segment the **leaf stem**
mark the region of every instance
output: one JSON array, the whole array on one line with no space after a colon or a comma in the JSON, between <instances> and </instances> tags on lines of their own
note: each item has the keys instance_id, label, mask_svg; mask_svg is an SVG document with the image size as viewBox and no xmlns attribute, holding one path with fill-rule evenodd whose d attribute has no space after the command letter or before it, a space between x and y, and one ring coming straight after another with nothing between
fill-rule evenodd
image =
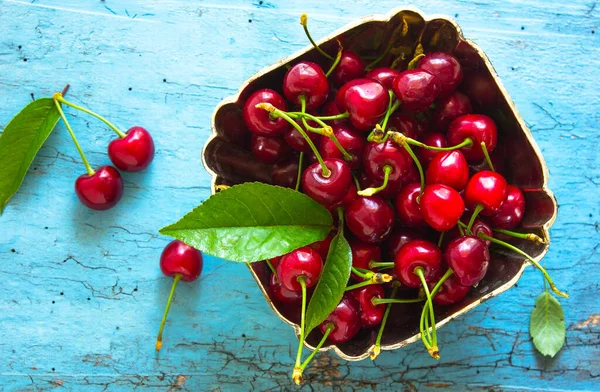
<instances>
[{"instance_id":1,"label":"leaf stem","mask_svg":"<svg viewBox=\"0 0 600 392\"><path fill-rule=\"evenodd\" d=\"M160 326L156 341L155 349L158 351L162 348L162 336L165 325L167 318L174 296L175 290L182 276L183 275L177 274L174 277L174 279L168 299L166 307L163 316Z\"/></svg>"},{"instance_id":2,"label":"leaf stem","mask_svg":"<svg viewBox=\"0 0 600 392\"><path fill-rule=\"evenodd\" d=\"M100 115L90 110L75 104L65 99L60 93L56 93L53 98L58 101L90 115L91 115L104 123L109 127L121 138L125 138L126 134L121 131L117 128L110 122Z\"/></svg>"},{"instance_id":3,"label":"leaf stem","mask_svg":"<svg viewBox=\"0 0 600 392\"><path fill-rule=\"evenodd\" d=\"M76 137L67 119L66 118L61 106L57 99L54 99L54 102L65 125L79 153L86 168L87 172L89 176L94 176L95 172L92 168L87 160L83 151L80 146Z\"/></svg>"}]
</instances>

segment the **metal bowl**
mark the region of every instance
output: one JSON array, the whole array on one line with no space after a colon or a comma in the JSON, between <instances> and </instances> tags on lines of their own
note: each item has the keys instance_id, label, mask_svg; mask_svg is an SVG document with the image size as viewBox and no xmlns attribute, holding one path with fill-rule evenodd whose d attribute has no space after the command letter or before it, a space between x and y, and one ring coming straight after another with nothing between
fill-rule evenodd
<instances>
[{"instance_id":1,"label":"metal bowl","mask_svg":"<svg viewBox=\"0 0 600 392\"><path fill-rule=\"evenodd\" d=\"M364 17L336 31L318 42L319 46L335 54L338 39L347 47L366 57L375 57L382 52L390 40L394 41L392 52L412 51L420 41L426 53L433 51L451 52L459 59L464 71L464 80L460 89L470 97L476 112L488 114L497 122L499 130L498 148L510 154L511 159L505 161L501 168L508 181L522 189L526 200L526 212L521 227L539 235L546 240L545 245L523 240L511 241L538 261L542 259L549 247L549 229L557 215L557 205L554 195L547 187L548 170L542 155L527 126L521 117L486 55L476 44L465 38L457 22L446 16L426 16L414 8L397 8L387 14ZM268 87L281 91L281 84L287 65L303 60L322 62L322 57L310 46L263 69L244 82L236 95L226 98L217 106L212 119L212 133L203 149L203 164L212 177L211 191L215 193L215 185L229 185L251 181L272 183L273 167L256 161L248 148L248 134L241 116L241 108L245 99L255 90ZM494 250L487 276L459 303L445 307L437 306L435 310L438 328L491 298L507 290L516 283L529 263L517 254ZM382 340L382 350L390 350L403 347L420 339L419 320L421 304L398 304L393 306ZM354 361L367 358L377 331L363 330L348 343L323 347L322 351L333 350L343 359ZM270 298L268 289L269 271L264 262L247 265L272 310L299 335L298 321ZM312 350L322 336L317 328L307 339L306 344Z\"/></svg>"}]
</instances>

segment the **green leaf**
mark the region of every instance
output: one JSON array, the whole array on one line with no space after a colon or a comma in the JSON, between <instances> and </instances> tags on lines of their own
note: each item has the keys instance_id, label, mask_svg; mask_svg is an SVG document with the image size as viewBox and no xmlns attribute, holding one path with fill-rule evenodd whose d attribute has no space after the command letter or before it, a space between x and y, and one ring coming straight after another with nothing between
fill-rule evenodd
<instances>
[{"instance_id":1,"label":"green leaf","mask_svg":"<svg viewBox=\"0 0 600 392\"><path fill-rule=\"evenodd\" d=\"M238 262L253 262L267 259L287 253L298 248L324 239L332 228L332 216L326 209L307 196L291 189L259 183L246 183L231 187L212 196L177 222L161 229L160 233L174 237L208 254Z\"/></svg>"},{"instance_id":2,"label":"green leaf","mask_svg":"<svg viewBox=\"0 0 600 392\"><path fill-rule=\"evenodd\" d=\"M41 98L30 103L10 121L0 136L0 215L9 200L18 190L23 181L28 169L37 153L56 125L60 117L58 110L51 98Z\"/></svg>"},{"instance_id":3,"label":"green leaf","mask_svg":"<svg viewBox=\"0 0 600 392\"><path fill-rule=\"evenodd\" d=\"M541 354L552 357L556 355L563 345L565 340L566 329L563 310L558 300L547 291L537 297L535 305L531 315L530 326L530 332L534 345Z\"/></svg>"},{"instance_id":4,"label":"green leaf","mask_svg":"<svg viewBox=\"0 0 600 392\"><path fill-rule=\"evenodd\" d=\"M352 256L351 249L342 232L339 232L332 240L324 267L307 309L306 316L306 337L316 327L324 321L340 302L344 294L347 283L349 279L352 265Z\"/></svg>"}]
</instances>

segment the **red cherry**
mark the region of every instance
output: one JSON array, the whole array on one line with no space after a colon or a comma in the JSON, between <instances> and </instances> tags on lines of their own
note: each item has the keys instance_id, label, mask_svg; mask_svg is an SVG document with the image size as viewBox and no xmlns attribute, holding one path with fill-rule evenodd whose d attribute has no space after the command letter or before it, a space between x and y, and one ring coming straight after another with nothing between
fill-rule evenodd
<instances>
[{"instance_id":1,"label":"red cherry","mask_svg":"<svg viewBox=\"0 0 600 392\"><path fill-rule=\"evenodd\" d=\"M446 247L444 254L444 260L454 272L460 284L467 286L472 286L478 283L485 275L489 266L490 254L487 246L482 239L472 236L462 236L451 241Z\"/></svg>"},{"instance_id":2,"label":"red cherry","mask_svg":"<svg viewBox=\"0 0 600 392\"><path fill-rule=\"evenodd\" d=\"M494 237L494 233L491 227L481 219L475 219L474 223L472 224L471 229L472 235L479 238L479 234L484 234L490 237ZM492 242L488 240L484 240L484 242L488 247L491 243ZM469 222L464 222L467 223Z\"/></svg>"},{"instance_id":3,"label":"red cherry","mask_svg":"<svg viewBox=\"0 0 600 392\"><path fill-rule=\"evenodd\" d=\"M428 71L438 79L440 84L440 88L439 95L443 97L447 96L453 92L458 86L462 80L463 73L462 68L459 62L455 57L448 53L442 52L433 52L425 55L420 61L417 68Z\"/></svg>"},{"instance_id":4,"label":"red cherry","mask_svg":"<svg viewBox=\"0 0 600 392\"><path fill-rule=\"evenodd\" d=\"M127 131L124 138L115 139L110 142L108 148L108 155L114 165L119 169L130 172L138 172L148 167L154 158L155 148L153 140L149 132L145 129L138 126L134 126Z\"/></svg>"},{"instance_id":5,"label":"red cherry","mask_svg":"<svg viewBox=\"0 0 600 392\"><path fill-rule=\"evenodd\" d=\"M447 140L450 145L458 145L468 138L474 143L470 146L465 146L460 149L468 161L479 161L486 158L481 147L481 143L485 141L487 152L491 152L495 149L497 142L497 128L493 120L488 116L481 114L469 114L457 118L450 124L447 135Z\"/></svg>"},{"instance_id":6,"label":"red cherry","mask_svg":"<svg viewBox=\"0 0 600 392\"><path fill-rule=\"evenodd\" d=\"M371 79L376 80L385 86L385 88L389 90L392 89L392 84L394 79L399 75L399 71L391 68L383 67L379 67L381 68L376 68L368 72L364 77Z\"/></svg>"},{"instance_id":7,"label":"red cherry","mask_svg":"<svg viewBox=\"0 0 600 392\"><path fill-rule=\"evenodd\" d=\"M388 121L388 129L394 128L397 131L403 134L407 137L415 139L418 139L420 135L423 131L421 124L416 120L412 117L404 113L395 113L391 115Z\"/></svg>"},{"instance_id":8,"label":"red cherry","mask_svg":"<svg viewBox=\"0 0 600 392\"><path fill-rule=\"evenodd\" d=\"M201 274L203 266L203 260L202 253L198 250L178 240L172 240L164 249L160 258L160 266L162 273L166 276L173 277L176 275L181 275L181 280L188 282L196 280Z\"/></svg>"},{"instance_id":9,"label":"red cherry","mask_svg":"<svg viewBox=\"0 0 600 392\"><path fill-rule=\"evenodd\" d=\"M364 328L369 328L381 324L385 311L386 307L384 304L374 305L372 301L375 298L381 299L385 297L385 293L383 287L380 285L373 284L352 290L351 293L358 302L359 303L360 311L361 326Z\"/></svg>"},{"instance_id":10,"label":"red cherry","mask_svg":"<svg viewBox=\"0 0 600 392\"><path fill-rule=\"evenodd\" d=\"M436 77L428 71L419 69L413 69L401 72L394 80L392 86L393 91L396 96L402 103L402 107L404 111L413 112L420 112L430 107L438 96L440 91L440 83Z\"/></svg>"},{"instance_id":11,"label":"red cherry","mask_svg":"<svg viewBox=\"0 0 600 392\"><path fill-rule=\"evenodd\" d=\"M273 165L271 169L271 181L273 185L278 185L284 187L291 188L295 188L297 180L298 166L298 160L293 160L291 161L286 161Z\"/></svg>"},{"instance_id":12,"label":"red cherry","mask_svg":"<svg viewBox=\"0 0 600 392\"><path fill-rule=\"evenodd\" d=\"M442 99L439 101L433 114L433 121L437 129L445 132L452 121L461 116L469 114L473 111L471 103L468 97L457 91L447 97Z\"/></svg>"},{"instance_id":13,"label":"red cherry","mask_svg":"<svg viewBox=\"0 0 600 392\"><path fill-rule=\"evenodd\" d=\"M490 221L493 226L502 229L511 230L519 226L523 218L525 211L525 199L523 194L519 188L512 185L508 185L504 202L498 211L494 216L490 217Z\"/></svg>"},{"instance_id":14,"label":"red cherry","mask_svg":"<svg viewBox=\"0 0 600 392\"><path fill-rule=\"evenodd\" d=\"M401 248L407 243L414 240L420 240L424 239L423 233L418 230L412 228L408 228L398 227L392 233L387 240L383 243L384 255L386 260L395 260L396 256Z\"/></svg>"},{"instance_id":15,"label":"red cherry","mask_svg":"<svg viewBox=\"0 0 600 392\"><path fill-rule=\"evenodd\" d=\"M350 81L341 87L336 98L337 103L341 110L348 111L351 124L359 131L371 131L375 126L383 117L387 110L389 102L389 95L387 89L380 83L374 80L361 78Z\"/></svg>"},{"instance_id":16,"label":"red cherry","mask_svg":"<svg viewBox=\"0 0 600 392\"><path fill-rule=\"evenodd\" d=\"M443 148L447 147L446 138L444 134L437 132L433 133L429 133L423 138L422 143L429 146ZM428 165L431 160L437 155L438 151L435 151L422 148L419 148L417 152L418 157L422 164Z\"/></svg>"},{"instance_id":17,"label":"red cherry","mask_svg":"<svg viewBox=\"0 0 600 392\"><path fill-rule=\"evenodd\" d=\"M467 162L462 153L457 150L449 151L438 152L429 164L426 173L426 180L427 184L437 184L435 183L446 185L460 192L466 186L469 179L469 167Z\"/></svg>"},{"instance_id":18,"label":"red cherry","mask_svg":"<svg viewBox=\"0 0 600 392\"><path fill-rule=\"evenodd\" d=\"M420 199L421 211L425 220L431 227L440 232L448 230L455 226L463 213L465 207L463 199L457 191L445 185L439 184L433 184L426 187Z\"/></svg>"},{"instance_id":19,"label":"red cherry","mask_svg":"<svg viewBox=\"0 0 600 392\"><path fill-rule=\"evenodd\" d=\"M303 191L310 197L319 203L325 206L333 205L343 199L346 195L352 181L351 169L348 164L340 159L330 158L324 160L325 165L330 171L330 175L324 178L321 165L318 163L313 164L306 168L302 174L301 182Z\"/></svg>"},{"instance_id":20,"label":"red cherry","mask_svg":"<svg viewBox=\"0 0 600 392\"><path fill-rule=\"evenodd\" d=\"M334 235L333 234L329 234L324 240L320 241L314 243L309 245L309 246L317 251L323 260L326 260L329 251L330 245L334 237Z\"/></svg>"},{"instance_id":21,"label":"red cherry","mask_svg":"<svg viewBox=\"0 0 600 392\"><path fill-rule=\"evenodd\" d=\"M350 242L350 245L352 253L352 266L356 268L371 270L369 266L371 261L381 261L381 254L380 247L375 244L366 243L354 240ZM352 279L359 281L363 279L352 273Z\"/></svg>"},{"instance_id":22,"label":"red cherry","mask_svg":"<svg viewBox=\"0 0 600 392\"><path fill-rule=\"evenodd\" d=\"M361 324L360 311L360 305L351 293L345 293L342 299L335 309L320 326L321 333L325 333L329 324L334 325L333 329L328 336L328 340L334 343L343 343L348 341L353 338L360 329Z\"/></svg>"},{"instance_id":23,"label":"red cherry","mask_svg":"<svg viewBox=\"0 0 600 392\"><path fill-rule=\"evenodd\" d=\"M467 207L474 209L479 203L483 208L480 214L487 216L492 216L499 212L506 197L507 187L507 183L503 176L497 173L490 171L481 171L472 176L465 189L464 196Z\"/></svg>"},{"instance_id":24,"label":"red cherry","mask_svg":"<svg viewBox=\"0 0 600 392\"><path fill-rule=\"evenodd\" d=\"M264 163L271 164L281 161L289 157L291 151L288 145L282 137L269 137L252 135L251 142L251 147L253 155L259 160Z\"/></svg>"},{"instance_id":25,"label":"red cherry","mask_svg":"<svg viewBox=\"0 0 600 392\"><path fill-rule=\"evenodd\" d=\"M91 209L102 211L107 210L115 206L121 198L123 193L123 184L121 176L117 170L111 166L101 166L96 170L94 174L90 175L86 173L78 177L75 183L75 191L78 198L84 205Z\"/></svg>"},{"instance_id":26,"label":"red cherry","mask_svg":"<svg viewBox=\"0 0 600 392\"><path fill-rule=\"evenodd\" d=\"M348 191L342 200L330 206L326 207L330 212L334 213L337 208L341 207L346 208L358 197L356 185L352 182L349 187ZM334 218L338 215L334 214Z\"/></svg>"},{"instance_id":27,"label":"red cherry","mask_svg":"<svg viewBox=\"0 0 600 392\"><path fill-rule=\"evenodd\" d=\"M336 100L333 100L326 103L321 109L321 116L333 116L338 115L344 113L338 106ZM344 124L348 122L346 118L329 121L326 122L330 125L339 124Z\"/></svg>"},{"instance_id":28,"label":"red cherry","mask_svg":"<svg viewBox=\"0 0 600 392\"><path fill-rule=\"evenodd\" d=\"M422 214L420 204L416 201L420 193L421 187L419 183L412 183L403 187L394 199L394 205L397 216L401 223L407 226L420 227L425 225L425 221Z\"/></svg>"},{"instance_id":29,"label":"red cherry","mask_svg":"<svg viewBox=\"0 0 600 392\"><path fill-rule=\"evenodd\" d=\"M359 55L349 50L343 49L339 63L330 75L332 81L335 85L340 86L352 80L362 77L365 72L365 64Z\"/></svg>"},{"instance_id":30,"label":"red cherry","mask_svg":"<svg viewBox=\"0 0 600 392\"><path fill-rule=\"evenodd\" d=\"M443 282L438 292L433 298L433 302L439 305L450 305L461 301L468 293L471 287L462 285L456 276L453 274L447 279ZM435 285L435 281L429 284L430 291Z\"/></svg>"},{"instance_id":31,"label":"red cherry","mask_svg":"<svg viewBox=\"0 0 600 392\"><path fill-rule=\"evenodd\" d=\"M356 169L360 166L364 150L366 143L366 139L350 126L346 124L337 124L332 126L333 131L340 144L348 153L352 155L352 160L346 163L350 164L351 169ZM333 141L330 138L324 137L321 140L319 151L324 159L327 158L337 158L342 159L343 155Z\"/></svg>"},{"instance_id":32,"label":"red cherry","mask_svg":"<svg viewBox=\"0 0 600 392\"><path fill-rule=\"evenodd\" d=\"M329 91L329 85L325 74L319 65L313 62L303 61L291 67L287 72L283 81L283 91L287 100L297 105L301 104L299 97L304 96L306 100L306 110L313 110L323 105L327 99Z\"/></svg>"},{"instance_id":33,"label":"red cherry","mask_svg":"<svg viewBox=\"0 0 600 392\"><path fill-rule=\"evenodd\" d=\"M323 263L319 253L309 246L307 246L295 250L281 257L280 261L276 269L278 277L284 288L293 291L301 291L302 287L297 279L304 276L307 288L314 286L317 282L322 270Z\"/></svg>"},{"instance_id":34,"label":"red cherry","mask_svg":"<svg viewBox=\"0 0 600 392\"><path fill-rule=\"evenodd\" d=\"M388 181L387 187L377 193L377 197L378 196L385 199L389 199L394 197L399 191L402 187L404 183L406 178L402 178L395 181ZM363 171L359 173L358 179L361 189L373 188L377 188L383 185L383 180L379 180L372 177Z\"/></svg>"},{"instance_id":35,"label":"red cherry","mask_svg":"<svg viewBox=\"0 0 600 392\"><path fill-rule=\"evenodd\" d=\"M281 304L295 305L299 305L302 300L302 295L301 291L294 291L286 289L280 282L275 275L271 275L269 283L269 292L272 298L276 301Z\"/></svg>"},{"instance_id":36,"label":"red cherry","mask_svg":"<svg viewBox=\"0 0 600 392\"><path fill-rule=\"evenodd\" d=\"M414 240L402 246L397 254L394 262L395 266L395 271L401 283L409 287L417 288L423 286L419 277L414 270L419 267L423 269L424 278L428 282L433 281L439 277L442 264L442 254L439 248L434 244L425 240Z\"/></svg>"},{"instance_id":37,"label":"red cherry","mask_svg":"<svg viewBox=\"0 0 600 392\"><path fill-rule=\"evenodd\" d=\"M290 147L296 151L308 153L313 151L310 146L304 137L294 127L290 127L284 134L284 138L287 143ZM321 139L321 135L313 132L305 132L314 144L317 145ZM314 123L309 125L314 126Z\"/></svg>"},{"instance_id":38,"label":"red cherry","mask_svg":"<svg viewBox=\"0 0 600 392\"><path fill-rule=\"evenodd\" d=\"M392 141L389 140L382 143L370 142L366 144L362 160L365 173L375 180L383 181L385 176L384 166L390 166L392 170L389 176L389 182L399 184L408 173L413 163L412 159L405 149Z\"/></svg>"},{"instance_id":39,"label":"red cherry","mask_svg":"<svg viewBox=\"0 0 600 392\"><path fill-rule=\"evenodd\" d=\"M346 224L350 230L359 240L370 243L376 243L385 240L391 231L394 223L394 212L392 208L384 199L375 196L369 197L357 197L348 207L345 212Z\"/></svg>"},{"instance_id":40,"label":"red cherry","mask_svg":"<svg viewBox=\"0 0 600 392\"><path fill-rule=\"evenodd\" d=\"M256 107L257 104L265 102L271 104L280 110L287 111L287 105L284 99L276 91L269 89L262 89L253 93L245 102L243 108L243 117L247 127L254 134L262 136L275 136L280 134L286 130L289 126L288 122L282 118L273 119L268 111Z\"/></svg>"}]
</instances>

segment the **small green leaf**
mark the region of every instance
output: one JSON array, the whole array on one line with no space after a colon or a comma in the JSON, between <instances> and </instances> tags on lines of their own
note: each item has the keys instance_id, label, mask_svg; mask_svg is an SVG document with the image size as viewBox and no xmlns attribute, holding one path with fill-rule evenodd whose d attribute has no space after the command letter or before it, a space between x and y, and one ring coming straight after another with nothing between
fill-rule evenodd
<instances>
[{"instance_id":1,"label":"small green leaf","mask_svg":"<svg viewBox=\"0 0 600 392\"><path fill-rule=\"evenodd\" d=\"M556 355L563 345L565 340L566 329L563 310L558 300L547 291L537 297L535 305L531 315L530 326L530 332L534 345L541 354L552 357Z\"/></svg>"},{"instance_id":2,"label":"small green leaf","mask_svg":"<svg viewBox=\"0 0 600 392\"><path fill-rule=\"evenodd\" d=\"M316 327L325 320L340 302L344 294L347 283L349 279L352 265L352 256L351 249L342 232L339 232L332 240L324 267L307 309L306 316L306 337Z\"/></svg>"},{"instance_id":3,"label":"small green leaf","mask_svg":"<svg viewBox=\"0 0 600 392\"><path fill-rule=\"evenodd\" d=\"M307 196L291 189L259 183L246 183L231 187L212 196L177 222L161 229L160 233L174 237L208 254L238 262L253 262L267 259L287 253L298 248L324 239L332 228L332 216L326 209Z\"/></svg>"},{"instance_id":4,"label":"small green leaf","mask_svg":"<svg viewBox=\"0 0 600 392\"><path fill-rule=\"evenodd\" d=\"M18 190L23 181L28 169L37 153L56 125L60 117L58 110L51 98L41 98L30 103L13 118L0 135L0 215L9 200Z\"/></svg>"}]
</instances>

